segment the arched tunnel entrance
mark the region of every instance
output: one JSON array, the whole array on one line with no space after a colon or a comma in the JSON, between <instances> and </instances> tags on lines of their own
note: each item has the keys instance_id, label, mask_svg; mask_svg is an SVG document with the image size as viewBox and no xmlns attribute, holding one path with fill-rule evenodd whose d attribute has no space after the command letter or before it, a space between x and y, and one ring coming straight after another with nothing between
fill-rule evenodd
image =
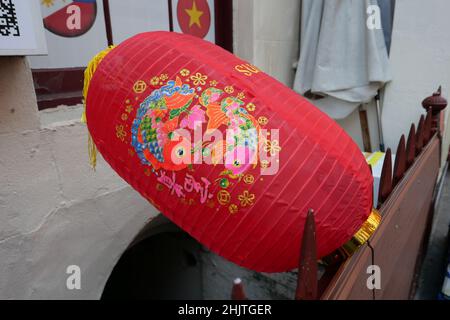
<instances>
[{"instance_id":1,"label":"arched tunnel entrance","mask_svg":"<svg viewBox=\"0 0 450 320\"><path fill-rule=\"evenodd\" d=\"M247 295L254 299L291 299L294 295L298 275L294 272L271 274L258 273L238 266L213 253L202 246L194 239L163 216L159 215L150 222L144 228L135 238L119 259L109 277L104 288L101 298L105 300L118 299L182 299L229 299L233 281L237 276L245 282Z\"/></svg>"},{"instance_id":2,"label":"arched tunnel entrance","mask_svg":"<svg viewBox=\"0 0 450 320\"><path fill-rule=\"evenodd\" d=\"M201 245L187 234L163 217L156 217L138 236L122 256L114 268L105 286L101 299L202 299L202 270Z\"/></svg>"}]
</instances>

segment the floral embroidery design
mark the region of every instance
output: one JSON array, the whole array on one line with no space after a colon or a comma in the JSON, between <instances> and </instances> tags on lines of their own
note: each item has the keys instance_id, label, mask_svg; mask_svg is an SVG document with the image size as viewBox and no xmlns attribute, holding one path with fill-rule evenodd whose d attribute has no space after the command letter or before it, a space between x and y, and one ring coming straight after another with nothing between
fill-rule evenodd
<instances>
[{"instance_id":1,"label":"floral embroidery design","mask_svg":"<svg viewBox=\"0 0 450 320\"><path fill-rule=\"evenodd\" d=\"M159 78L157 76L153 77L150 81L151 85L155 86L159 84Z\"/></svg>"},{"instance_id":2,"label":"floral embroidery design","mask_svg":"<svg viewBox=\"0 0 450 320\"><path fill-rule=\"evenodd\" d=\"M191 76L190 78L193 82L193 84L197 86L198 85L205 85L206 83L207 76L202 74L198 72L196 74Z\"/></svg>"},{"instance_id":3,"label":"floral embroidery design","mask_svg":"<svg viewBox=\"0 0 450 320\"><path fill-rule=\"evenodd\" d=\"M226 86L224 89L225 92L229 94L232 94L234 92L234 88L231 86Z\"/></svg>"},{"instance_id":4,"label":"floral embroidery design","mask_svg":"<svg viewBox=\"0 0 450 320\"><path fill-rule=\"evenodd\" d=\"M238 198L240 200L241 204L242 207L246 207L248 204L248 206L253 205L253 201L255 200L255 194L250 194L248 190L246 190L242 193L244 194L239 195Z\"/></svg>"},{"instance_id":5,"label":"floral embroidery design","mask_svg":"<svg viewBox=\"0 0 450 320\"><path fill-rule=\"evenodd\" d=\"M205 157L211 157L212 164L224 166L221 172L214 181L220 188L215 195L206 193L210 181L202 177L203 189L192 189L205 195L199 200L211 209L217 204L226 206L230 214L238 213L241 207L253 206L256 195L245 190L235 198L226 189L242 182L247 186L255 183L255 176L247 172L258 165L258 149L262 148L269 153L279 152L281 148L276 141L269 142L259 139L261 125L268 123L267 117L259 117L257 121L250 113L256 109L255 103L244 104L245 93L241 92L235 96L230 96L236 89L230 85L219 88L217 80L210 80L206 86L208 76L198 72L193 74L187 69L181 69L175 79L169 79L167 72L151 78L149 82L154 87L136 108L136 113L131 125L131 148L128 152L132 156L136 155L145 167L144 172L146 176L157 175L159 183L156 187L158 191L168 190L180 198L181 203L188 205L195 203L194 199L185 197L191 190L171 174L186 169L185 180L195 170L194 157L198 150ZM200 125L204 131L218 129L224 134L223 140L206 141L197 145L178 132L185 129L192 133ZM124 123L116 125L116 135L121 141L125 141L129 127L126 123L135 109L128 98L120 118ZM148 89L146 83L140 80L133 85L133 92L141 93ZM264 160L260 162L261 167L269 165ZM200 188L201 184L195 184L195 188ZM224 133L231 130L231 136ZM129 97L134 101L139 97Z\"/></svg>"},{"instance_id":6,"label":"floral embroidery design","mask_svg":"<svg viewBox=\"0 0 450 320\"><path fill-rule=\"evenodd\" d=\"M281 150L281 146L280 148L279 143L277 140L269 141L271 140L266 140L265 142L264 151L268 152L271 156L275 155L277 153Z\"/></svg>"},{"instance_id":7,"label":"floral embroidery design","mask_svg":"<svg viewBox=\"0 0 450 320\"><path fill-rule=\"evenodd\" d=\"M191 72L187 69L183 69L180 71L180 75L184 76L185 77L189 75L190 73Z\"/></svg>"},{"instance_id":8,"label":"floral embroidery design","mask_svg":"<svg viewBox=\"0 0 450 320\"><path fill-rule=\"evenodd\" d=\"M124 131L124 126L122 125L117 125L116 128L116 134L117 138L118 138L123 141L127 134L125 130Z\"/></svg>"}]
</instances>

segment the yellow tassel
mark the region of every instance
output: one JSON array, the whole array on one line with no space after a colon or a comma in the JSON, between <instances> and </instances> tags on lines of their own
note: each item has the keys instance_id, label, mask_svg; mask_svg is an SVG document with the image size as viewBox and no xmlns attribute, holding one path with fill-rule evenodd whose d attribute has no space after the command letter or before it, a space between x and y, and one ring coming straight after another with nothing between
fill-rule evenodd
<instances>
[{"instance_id":1,"label":"yellow tassel","mask_svg":"<svg viewBox=\"0 0 450 320\"><path fill-rule=\"evenodd\" d=\"M95 56L92 59L88 64L84 72L83 100L84 108L81 119L81 123L87 123L86 112L86 103L89 85L92 78L98 66L102 60L115 46L111 46L106 49L100 52ZM97 154L97 150L95 145L91 136L88 131L88 153L91 167L95 170L96 164Z\"/></svg>"}]
</instances>

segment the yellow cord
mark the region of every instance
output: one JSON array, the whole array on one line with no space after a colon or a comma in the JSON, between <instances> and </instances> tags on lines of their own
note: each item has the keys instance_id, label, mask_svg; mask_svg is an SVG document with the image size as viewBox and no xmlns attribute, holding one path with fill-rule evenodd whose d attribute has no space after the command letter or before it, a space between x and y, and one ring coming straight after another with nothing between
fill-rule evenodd
<instances>
[{"instance_id":1,"label":"yellow cord","mask_svg":"<svg viewBox=\"0 0 450 320\"><path fill-rule=\"evenodd\" d=\"M84 72L83 100L84 108L81 119L81 123L87 123L86 112L86 103L88 92L89 85L92 78L98 66L103 59L115 46L111 46L106 49L100 52L90 60ZM88 131L88 149L89 161L91 166L95 170L97 159L97 150L94 142L91 136Z\"/></svg>"}]
</instances>

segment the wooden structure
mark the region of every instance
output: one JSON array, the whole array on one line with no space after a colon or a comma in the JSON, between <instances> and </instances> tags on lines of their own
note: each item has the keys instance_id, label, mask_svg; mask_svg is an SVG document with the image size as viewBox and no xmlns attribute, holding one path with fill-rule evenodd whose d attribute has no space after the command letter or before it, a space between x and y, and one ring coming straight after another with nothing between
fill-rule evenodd
<instances>
[{"instance_id":1,"label":"wooden structure","mask_svg":"<svg viewBox=\"0 0 450 320\"><path fill-rule=\"evenodd\" d=\"M429 233L429 226L433 216L434 191L439 172L443 124L443 110L448 103L441 95L441 87L440 89L421 103L427 112L426 117L421 116L417 127L412 123L407 140L401 135L396 152L395 162L392 166L391 150L387 149L382 169L377 206L382 217L381 223L368 242L361 246L352 256L345 260L336 257L335 263L330 264L322 277L318 280L313 211L310 210L304 232L299 269L297 290L295 298L304 300L309 299L409 299L415 291L415 277L420 266L424 249ZM369 289L367 283L371 273L372 264L380 267L381 284L380 288Z\"/></svg>"}]
</instances>

